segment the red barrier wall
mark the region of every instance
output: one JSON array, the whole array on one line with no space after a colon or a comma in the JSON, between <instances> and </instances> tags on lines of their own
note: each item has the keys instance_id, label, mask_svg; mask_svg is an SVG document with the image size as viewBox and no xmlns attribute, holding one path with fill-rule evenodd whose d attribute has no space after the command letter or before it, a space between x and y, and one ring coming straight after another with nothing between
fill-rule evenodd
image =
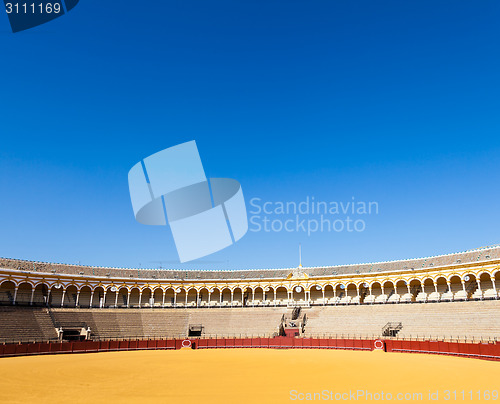
<instances>
[{"instance_id":1,"label":"red barrier wall","mask_svg":"<svg viewBox=\"0 0 500 404\"><path fill-rule=\"evenodd\" d=\"M500 360L500 344L494 343L462 343L438 341L401 341L385 340L387 352L402 352L417 353L440 354L467 357L494 360Z\"/></svg>"},{"instance_id":2,"label":"red barrier wall","mask_svg":"<svg viewBox=\"0 0 500 404\"><path fill-rule=\"evenodd\" d=\"M375 348L375 340L310 338L275 337L277 338L234 338L157 340L96 341L55 342L49 343L9 344L0 345L0 357L21 356L39 354L101 352L123 350L137 350L179 349L183 347L199 349L216 348L286 348L370 350ZM422 341L378 340L377 344L388 352L424 353L429 354L440 354L494 360L500 360L500 344L494 343L464 343L437 341Z\"/></svg>"}]
</instances>

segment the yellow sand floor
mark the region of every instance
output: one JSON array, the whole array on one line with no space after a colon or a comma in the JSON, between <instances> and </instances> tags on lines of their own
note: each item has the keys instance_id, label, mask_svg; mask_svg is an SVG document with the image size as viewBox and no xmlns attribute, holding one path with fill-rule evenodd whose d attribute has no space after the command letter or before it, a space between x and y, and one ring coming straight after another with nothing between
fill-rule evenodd
<instances>
[{"instance_id":1,"label":"yellow sand floor","mask_svg":"<svg viewBox=\"0 0 500 404\"><path fill-rule=\"evenodd\" d=\"M147 351L38 356L0 359L0 387L2 403L124 403L132 402L179 403L226 403L355 402L374 402L391 402L500 403L500 398L485 400L489 392L500 389L500 362L429 355L327 350L218 349L212 350ZM429 400L429 393L439 393L438 400ZM452 399L446 400L446 390L450 391ZM472 401L470 397L470 389L474 391ZM372 393L371 400L367 399L367 393ZM481 390L481 400L476 399ZM454 400L453 389L457 394Z\"/></svg>"}]
</instances>

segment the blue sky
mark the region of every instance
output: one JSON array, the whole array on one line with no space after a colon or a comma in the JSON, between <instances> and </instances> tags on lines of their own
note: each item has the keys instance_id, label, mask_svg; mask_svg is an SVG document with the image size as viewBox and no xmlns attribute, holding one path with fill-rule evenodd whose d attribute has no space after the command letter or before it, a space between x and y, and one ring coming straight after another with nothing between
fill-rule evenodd
<instances>
[{"instance_id":1,"label":"blue sky","mask_svg":"<svg viewBox=\"0 0 500 404\"><path fill-rule=\"evenodd\" d=\"M0 111L0 256L48 261L110 266L194 268L256 268L296 266L298 242L302 243L304 266L329 265L417 257L465 250L499 242L500 102L500 5L499 1L467 2L443 1L251 1L172 1L141 4L127 0L115 4L83 0L69 14L32 30L11 34L6 14L0 15L1 86ZM307 196L324 201L377 201L380 213L364 217L366 228L363 232L318 232L308 236L302 232L250 232L236 244L198 261L180 265L169 228L145 226L135 222L128 193L127 172L137 161L160 150L190 140L196 140L207 176L235 178L241 183L245 199L260 198L264 201L303 201Z\"/></svg>"}]
</instances>

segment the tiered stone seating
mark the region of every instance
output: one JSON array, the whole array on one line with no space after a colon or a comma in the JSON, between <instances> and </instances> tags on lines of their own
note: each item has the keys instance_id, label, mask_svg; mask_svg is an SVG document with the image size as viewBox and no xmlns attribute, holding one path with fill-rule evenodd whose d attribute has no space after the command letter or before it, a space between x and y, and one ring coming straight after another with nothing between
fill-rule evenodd
<instances>
[{"instance_id":1,"label":"tiered stone seating","mask_svg":"<svg viewBox=\"0 0 500 404\"><path fill-rule=\"evenodd\" d=\"M181 310L177 309L159 310L129 309L53 309L52 313L57 323L64 328L69 327L73 328L83 323L90 327L92 335L98 338L108 339L113 338L173 337L187 337L189 324L202 324L205 328L205 334L222 336L271 334L277 331L281 316L287 308L247 308L243 309L221 308L212 310L200 309Z\"/></svg>"},{"instance_id":2,"label":"tiered stone seating","mask_svg":"<svg viewBox=\"0 0 500 404\"><path fill-rule=\"evenodd\" d=\"M374 295L367 295L364 300L364 303L367 304L373 304L375 302L376 296Z\"/></svg>"},{"instance_id":3,"label":"tiered stone seating","mask_svg":"<svg viewBox=\"0 0 500 404\"><path fill-rule=\"evenodd\" d=\"M57 335L51 319L46 309L36 309L15 307L0 307L0 342L24 342L57 339Z\"/></svg>"},{"instance_id":4,"label":"tiered stone seating","mask_svg":"<svg viewBox=\"0 0 500 404\"><path fill-rule=\"evenodd\" d=\"M304 310L308 318L305 336L334 335L380 336L382 328L387 322L402 322L403 328L397 337L468 338L500 338L500 302L496 300L415 304L410 305L396 304L317 306ZM285 307L255 307L257 308L177 309L73 309L59 308L51 310L55 325L66 328L90 327L93 338L107 339L118 338L186 337L190 325L204 325L204 336L232 336L271 335L276 332L282 315L288 312ZM23 340L27 341L56 339L57 335L51 317L45 308L2 307L0 311L0 341Z\"/></svg>"},{"instance_id":5,"label":"tiered stone seating","mask_svg":"<svg viewBox=\"0 0 500 404\"><path fill-rule=\"evenodd\" d=\"M495 299L499 296L497 291L493 288L488 288L490 289L485 290L483 296L484 299Z\"/></svg>"},{"instance_id":6,"label":"tiered stone seating","mask_svg":"<svg viewBox=\"0 0 500 404\"><path fill-rule=\"evenodd\" d=\"M280 320L282 315L288 311L283 307L276 308L272 307L260 308L231 309L221 308L213 311L203 310L189 310L189 324L203 324L205 335L226 335L230 336L239 335L270 335L278 331Z\"/></svg>"},{"instance_id":7,"label":"tiered stone seating","mask_svg":"<svg viewBox=\"0 0 500 404\"><path fill-rule=\"evenodd\" d=\"M57 333L54 327L53 321L47 309L43 308L44 309L33 309L33 314L39 326L43 336L43 340L52 340L57 338Z\"/></svg>"},{"instance_id":8,"label":"tiered stone seating","mask_svg":"<svg viewBox=\"0 0 500 404\"><path fill-rule=\"evenodd\" d=\"M454 302L448 303L401 305L372 305L324 307L316 306L306 311L308 319L305 332L305 336L336 334L368 336L380 336L382 328L387 322L402 322L403 328L397 337L413 337L462 338L500 338L500 302L494 300L484 301Z\"/></svg>"},{"instance_id":9,"label":"tiered stone seating","mask_svg":"<svg viewBox=\"0 0 500 404\"><path fill-rule=\"evenodd\" d=\"M51 309L52 317L54 318L54 322L57 327L69 328L73 329L83 327L83 326L91 328L92 332L96 329L96 325L93 318L92 313L86 310L72 309ZM112 323L109 324L112 326Z\"/></svg>"},{"instance_id":10,"label":"tiered stone seating","mask_svg":"<svg viewBox=\"0 0 500 404\"><path fill-rule=\"evenodd\" d=\"M143 313L145 312L140 310L141 319L143 330L143 335L155 337L180 337L184 338L188 335L189 319L189 312L184 310L172 310L164 311L160 310Z\"/></svg>"},{"instance_id":11,"label":"tiered stone seating","mask_svg":"<svg viewBox=\"0 0 500 404\"><path fill-rule=\"evenodd\" d=\"M467 292L463 291L464 290L460 290L456 292L455 291L454 297L454 301L468 300L467 299Z\"/></svg>"},{"instance_id":12,"label":"tiered stone seating","mask_svg":"<svg viewBox=\"0 0 500 404\"><path fill-rule=\"evenodd\" d=\"M472 295L471 298L474 299L479 300L483 298L483 291L480 289L476 289Z\"/></svg>"},{"instance_id":13,"label":"tiered stone seating","mask_svg":"<svg viewBox=\"0 0 500 404\"><path fill-rule=\"evenodd\" d=\"M401 303L408 303L413 301L413 295L409 293L407 293L403 295L400 300Z\"/></svg>"},{"instance_id":14,"label":"tiered stone seating","mask_svg":"<svg viewBox=\"0 0 500 404\"><path fill-rule=\"evenodd\" d=\"M4 304L11 304L13 300L13 298L10 292L4 290L0 290L0 302Z\"/></svg>"},{"instance_id":15,"label":"tiered stone seating","mask_svg":"<svg viewBox=\"0 0 500 404\"><path fill-rule=\"evenodd\" d=\"M422 303L427 301L427 293L423 292L419 292L421 293L418 293L415 299L416 302L418 302Z\"/></svg>"},{"instance_id":16,"label":"tiered stone seating","mask_svg":"<svg viewBox=\"0 0 500 404\"><path fill-rule=\"evenodd\" d=\"M129 338L138 337L143 335L143 328L139 310L132 309L128 310L104 309L106 310L75 309L52 309L53 316L58 324L64 328L73 328L84 324L91 329L92 336L103 338Z\"/></svg>"},{"instance_id":17,"label":"tiered stone seating","mask_svg":"<svg viewBox=\"0 0 500 404\"><path fill-rule=\"evenodd\" d=\"M396 294L393 294L388 298L387 303L399 303L400 299L401 299L400 295L395 293Z\"/></svg>"},{"instance_id":18,"label":"tiered stone seating","mask_svg":"<svg viewBox=\"0 0 500 404\"><path fill-rule=\"evenodd\" d=\"M427 298L427 301L432 302L439 302L441 299L441 294L438 292L433 292L429 294Z\"/></svg>"},{"instance_id":19,"label":"tiered stone seating","mask_svg":"<svg viewBox=\"0 0 500 404\"><path fill-rule=\"evenodd\" d=\"M452 291L450 291L443 293L441 296L441 301L452 301L454 297L454 295Z\"/></svg>"}]
</instances>

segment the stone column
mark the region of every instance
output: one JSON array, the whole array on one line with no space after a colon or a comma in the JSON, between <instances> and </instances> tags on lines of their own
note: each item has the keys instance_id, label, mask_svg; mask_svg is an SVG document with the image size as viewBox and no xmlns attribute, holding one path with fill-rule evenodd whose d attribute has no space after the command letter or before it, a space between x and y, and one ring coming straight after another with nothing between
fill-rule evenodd
<instances>
[{"instance_id":1,"label":"stone column","mask_svg":"<svg viewBox=\"0 0 500 404\"><path fill-rule=\"evenodd\" d=\"M61 307L65 306L64 305L64 301L66 290L67 289L63 289L61 303Z\"/></svg>"},{"instance_id":2,"label":"stone column","mask_svg":"<svg viewBox=\"0 0 500 404\"><path fill-rule=\"evenodd\" d=\"M34 305L33 304L33 301L34 297L35 289L36 288L32 287L32 291L30 301L30 306Z\"/></svg>"},{"instance_id":3,"label":"stone column","mask_svg":"<svg viewBox=\"0 0 500 404\"><path fill-rule=\"evenodd\" d=\"M16 304L17 294L19 286L17 286L16 285L15 290L13 301L13 305L15 305Z\"/></svg>"}]
</instances>

